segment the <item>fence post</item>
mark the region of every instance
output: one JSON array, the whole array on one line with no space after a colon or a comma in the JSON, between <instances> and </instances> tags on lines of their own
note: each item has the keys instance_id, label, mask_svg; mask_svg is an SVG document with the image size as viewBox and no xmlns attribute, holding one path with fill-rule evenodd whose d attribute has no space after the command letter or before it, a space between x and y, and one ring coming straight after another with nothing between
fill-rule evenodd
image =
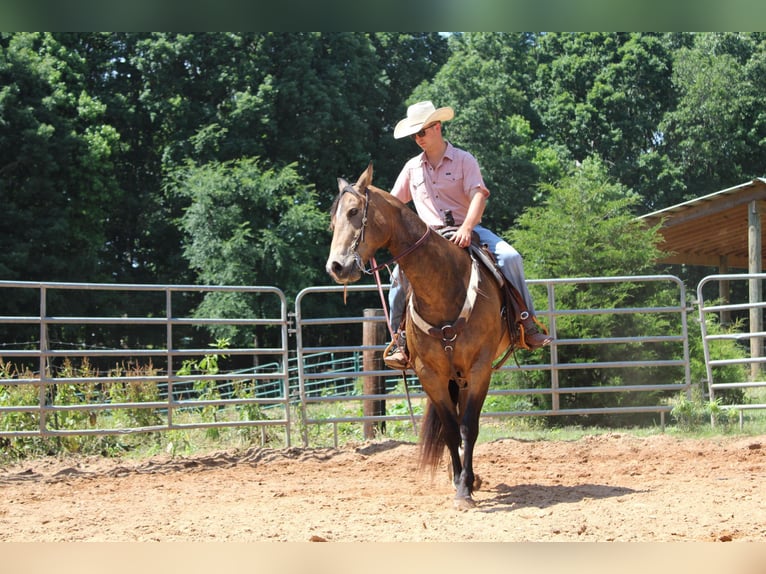
<instances>
[{"instance_id":1,"label":"fence post","mask_svg":"<svg viewBox=\"0 0 766 574\"><path fill-rule=\"evenodd\" d=\"M383 345L386 341L387 328L384 321L364 321L363 326L363 344L365 348L378 345ZM385 394L385 378L377 375L364 375L363 380L363 391L364 395ZM363 371L383 370L383 352L379 350L363 350ZM363 412L365 417L374 416L384 416L386 411L385 400L371 400L363 400ZM385 421L364 421L363 426L364 439L372 439L378 434L385 433ZM364 309L364 318L384 317L384 309Z\"/></svg>"}]
</instances>

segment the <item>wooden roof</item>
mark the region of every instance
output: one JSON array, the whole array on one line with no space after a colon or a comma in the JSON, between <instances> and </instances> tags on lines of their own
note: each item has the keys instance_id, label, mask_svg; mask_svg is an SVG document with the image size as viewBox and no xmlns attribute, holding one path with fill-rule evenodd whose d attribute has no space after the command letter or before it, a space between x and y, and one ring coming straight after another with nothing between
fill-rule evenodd
<instances>
[{"instance_id":1,"label":"wooden roof","mask_svg":"<svg viewBox=\"0 0 766 574\"><path fill-rule=\"evenodd\" d=\"M758 178L746 183L651 213L639 217L651 226L663 221L660 232L664 239L659 248L671 254L659 262L719 267L725 255L727 267L748 269L748 207L755 201L760 214L766 213L766 179ZM761 225L761 245L766 245L765 226ZM762 266L764 261L761 252Z\"/></svg>"}]
</instances>

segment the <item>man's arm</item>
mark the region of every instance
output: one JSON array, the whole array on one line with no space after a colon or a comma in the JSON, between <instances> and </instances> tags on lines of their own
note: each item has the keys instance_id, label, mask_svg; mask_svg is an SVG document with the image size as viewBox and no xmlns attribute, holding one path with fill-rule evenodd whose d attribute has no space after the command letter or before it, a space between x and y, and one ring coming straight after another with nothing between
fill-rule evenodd
<instances>
[{"instance_id":1,"label":"man's arm","mask_svg":"<svg viewBox=\"0 0 766 574\"><path fill-rule=\"evenodd\" d=\"M452 242L462 247L467 247L470 245L472 232L475 226L479 224L482 218L487 198L483 189L477 186L471 190L471 197L469 206L465 220L460 226L452 238Z\"/></svg>"}]
</instances>

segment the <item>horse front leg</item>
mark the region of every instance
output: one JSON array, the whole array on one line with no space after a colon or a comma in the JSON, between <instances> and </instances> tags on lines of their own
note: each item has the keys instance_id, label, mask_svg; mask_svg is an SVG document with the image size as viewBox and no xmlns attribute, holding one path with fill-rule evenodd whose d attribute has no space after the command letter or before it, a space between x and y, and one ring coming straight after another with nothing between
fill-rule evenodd
<instances>
[{"instance_id":1,"label":"horse front leg","mask_svg":"<svg viewBox=\"0 0 766 574\"><path fill-rule=\"evenodd\" d=\"M463 451L460 474L455 476L455 485L456 489L455 506L460 509L469 509L474 507L475 503L472 496L476 479L473 468L473 457L475 444L478 436L478 419L480 408L477 410L469 408L461 418L460 429Z\"/></svg>"},{"instance_id":2,"label":"horse front leg","mask_svg":"<svg viewBox=\"0 0 766 574\"><path fill-rule=\"evenodd\" d=\"M489 374L475 373L473 381L484 381L483 383L470 385L461 389L459 404L460 422L459 426L463 450L461 474L456 482L456 491L455 505L461 509L468 509L474 507L475 503L472 497L474 490L479 488L480 478L474 474L473 465L473 455L479 431L479 422L481 411L489 385Z\"/></svg>"},{"instance_id":3,"label":"horse front leg","mask_svg":"<svg viewBox=\"0 0 766 574\"><path fill-rule=\"evenodd\" d=\"M444 435L444 442L450 455L451 473L453 484L456 490L459 490L463 470L461 452L461 432L456 413L453 405L443 405L439 413L442 423Z\"/></svg>"}]
</instances>

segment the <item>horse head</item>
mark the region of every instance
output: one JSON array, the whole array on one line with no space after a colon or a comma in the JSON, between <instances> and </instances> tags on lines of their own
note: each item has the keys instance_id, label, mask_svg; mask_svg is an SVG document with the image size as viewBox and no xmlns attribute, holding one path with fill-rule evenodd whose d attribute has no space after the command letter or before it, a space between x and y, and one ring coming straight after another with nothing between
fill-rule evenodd
<instances>
[{"instance_id":1,"label":"horse head","mask_svg":"<svg viewBox=\"0 0 766 574\"><path fill-rule=\"evenodd\" d=\"M371 198L370 193L373 169L371 162L353 186L343 178L337 178L339 191L331 209L331 228L333 235L329 256L326 263L326 271L336 282L344 284L351 283L359 280L365 265L385 240L381 235L380 213L370 213Z\"/></svg>"}]
</instances>

